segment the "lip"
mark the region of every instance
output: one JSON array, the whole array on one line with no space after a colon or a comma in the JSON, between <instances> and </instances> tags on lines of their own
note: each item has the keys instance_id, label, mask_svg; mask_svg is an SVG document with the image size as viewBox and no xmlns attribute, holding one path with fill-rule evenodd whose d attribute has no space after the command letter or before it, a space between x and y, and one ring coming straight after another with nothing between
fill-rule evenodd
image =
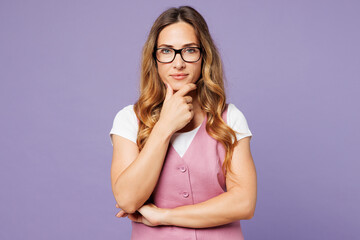
<instances>
[{"instance_id":1,"label":"lip","mask_svg":"<svg viewBox=\"0 0 360 240\"><path fill-rule=\"evenodd\" d=\"M185 78L189 75L187 74L172 74L171 76L175 79L180 80Z\"/></svg>"}]
</instances>

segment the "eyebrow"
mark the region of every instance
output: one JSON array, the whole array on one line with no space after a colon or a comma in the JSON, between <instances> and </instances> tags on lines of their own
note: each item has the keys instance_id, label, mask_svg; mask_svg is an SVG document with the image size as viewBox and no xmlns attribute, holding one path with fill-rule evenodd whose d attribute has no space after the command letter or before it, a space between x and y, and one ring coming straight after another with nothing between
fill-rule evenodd
<instances>
[{"instance_id":1,"label":"eyebrow","mask_svg":"<svg viewBox=\"0 0 360 240\"><path fill-rule=\"evenodd\" d=\"M188 44L184 44L183 47L186 47L194 45L198 46L198 44L194 43L186 43ZM163 44L159 45L159 47L163 46L168 47L172 47L170 48L174 47L174 46L166 44Z\"/></svg>"}]
</instances>

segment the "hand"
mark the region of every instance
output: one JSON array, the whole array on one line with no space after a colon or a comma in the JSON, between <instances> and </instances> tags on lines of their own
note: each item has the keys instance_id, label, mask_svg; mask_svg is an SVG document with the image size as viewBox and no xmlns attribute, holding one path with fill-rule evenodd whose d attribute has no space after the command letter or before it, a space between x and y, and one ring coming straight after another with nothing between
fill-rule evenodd
<instances>
[{"instance_id":1,"label":"hand","mask_svg":"<svg viewBox=\"0 0 360 240\"><path fill-rule=\"evenodd\" d=\"M143 205L140 209L136 210L140 213L138 216L134 216L130 213L129 218L130 219L137 222L141 222L149 226L152 226L165 225L165 220L164 222L167 213L167 209L159 208L155 205L152 203L148 203L150 204Z\"/></svg>"},{"instance_id":2,"label":"hand","mask_svg":"<svg viewBox=\"0 0 360 240\"><path fill-rule=\"evenodd\" d=\"M166 126L171 133L172 134L176 132L184 127L192 120L194 115L192 101L192 96L184 96L189 92L197 88L195 83L189 83L181 87L174 95L173 90L169 84L167 84L167 90L165 98L160 115L159 121L162 126Z\"/></svg>"},{"instance_id":3,"label":"hand","mask_svg":"<svg viewBox=\"0 0 360 240\"><path fill-rule=\"evenodd\" d=\"M123 210L121 209L115 216L120 218L121 217L125 217L129 214L127 213ZM116 208L120 208L121 207L117 204L119 203L116 203Z\"/></svg>"},{"instance_id":4,"label":"hand","mask_svg":"<svg viewBox=\"0 0 360 240\"><path fill-rule=\"evenodd\" d=\"M166 210L158 207L151 203L149 204L144 205L134 213L132 214L125 213L122 209L116 216L119 217L124 217L128 216L129 219L133 221L142 223L149 226L153 226L164 225L164 221L166 213ZM118 204L116 204L117 209L118 208Z\"/></svg>"}]
</instances>

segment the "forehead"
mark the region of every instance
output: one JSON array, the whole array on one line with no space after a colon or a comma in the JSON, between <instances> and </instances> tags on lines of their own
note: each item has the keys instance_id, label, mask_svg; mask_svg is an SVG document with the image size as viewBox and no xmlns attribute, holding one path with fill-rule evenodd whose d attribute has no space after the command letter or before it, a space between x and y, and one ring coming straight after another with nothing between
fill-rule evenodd
<instances>
[{"instance_id":1,"label":"forehead","mask_svg":"<svg viewBox=\"0 0 360 240\"><path fill-rule=\"evenodd\" d=\"M195 43L197 44L199 43L194 29L190 24L183 22L178 22L165 27L159 34L157 44L158 46L162 44L170 45L176 48L180 48L187 44L191 43Z\"/></svg>"}]
</instances>

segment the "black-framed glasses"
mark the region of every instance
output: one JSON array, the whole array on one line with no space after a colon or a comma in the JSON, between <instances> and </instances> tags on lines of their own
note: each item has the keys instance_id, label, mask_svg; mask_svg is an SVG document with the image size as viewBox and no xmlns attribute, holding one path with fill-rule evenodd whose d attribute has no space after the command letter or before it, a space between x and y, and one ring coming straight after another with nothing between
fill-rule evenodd
<instances>
[{"instance_id":1,"label":"black-framed glasses","mask_svg":"<svg viewBox=\"0 0 360 240\"><path fill-rule=\"evenodd\" d=\"M154 52L154 56L156 60L162 63L168 63L172 62L175 58L177 53L179 53L183 61L190 63L196 62L199 61L199 60L201 56L202 50L200 47L187 47L180 49L176 49L167 47L163 47L161 48L156 48Z\"/></svg>"}]
</instances>

